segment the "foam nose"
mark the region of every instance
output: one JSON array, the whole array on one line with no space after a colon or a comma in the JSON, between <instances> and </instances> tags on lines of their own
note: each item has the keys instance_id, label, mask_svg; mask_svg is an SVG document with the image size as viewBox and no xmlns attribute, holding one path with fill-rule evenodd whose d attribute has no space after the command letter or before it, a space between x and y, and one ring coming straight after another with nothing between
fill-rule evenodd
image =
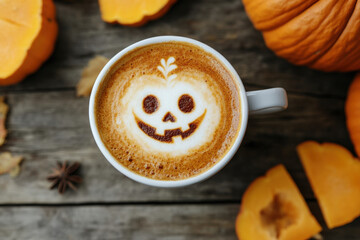
<instances>
[{"instance_id":1,"label":"foam nose","mask_svg":"<svg viewBox=\"0 0 360 240\"><path fill-rule=\"evenodd\" d=\"M162 121L165 122L169 121L174 122L176 121L175 115L174 117L170 112L167 112L163 118Z\"/></svg>"}]
</instances>

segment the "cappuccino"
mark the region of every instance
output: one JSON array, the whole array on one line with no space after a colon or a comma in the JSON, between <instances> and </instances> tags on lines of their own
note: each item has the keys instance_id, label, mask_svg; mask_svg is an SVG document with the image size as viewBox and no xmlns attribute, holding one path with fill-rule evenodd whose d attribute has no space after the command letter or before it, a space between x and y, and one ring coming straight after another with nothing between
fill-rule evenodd
<instances>
[{"instance_id":1,"label":"cappuccino","mask_svg":"<svg viewBox=\"0 0 360 240\"><path fill-rule=\"evenodd\" d=\"M216 57L197 46L183 42L174 41L143 46L127 53L112 66L101 83L95 97L95 118L101 139L108 150L119 163L133 172L142 176L158 180L181 180L195 176L207 170L216 164L231 148L238 136L242 120L239 84L237 79Z\"/></svg>"}]
</instances>

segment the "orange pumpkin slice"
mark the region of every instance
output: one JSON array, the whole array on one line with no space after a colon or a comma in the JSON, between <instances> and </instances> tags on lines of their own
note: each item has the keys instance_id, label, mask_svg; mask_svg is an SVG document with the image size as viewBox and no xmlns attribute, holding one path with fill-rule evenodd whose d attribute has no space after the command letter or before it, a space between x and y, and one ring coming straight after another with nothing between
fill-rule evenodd
<instances>
[{"instance_id":1,"label":"orange pumpkin slice","mask_svg":"<svg viewBox=\"0 0 360 240\"><path fill-rule=\"evenodd\" d=\"M355 148L357 155L360 156L360 73L358 73L350 86L345 106L346 119L348 131L349 131L350 137Z\"/></svg>"},{"instance_id":2,"label":"orange pumpkin slice","mask_svg":"<svg viewBox=\"0 0 360 240\"><path fill-rule=\"evenodd\" d=\"M52 0L33 0L29 1L17 0L1 0L0 5L0 85L7 85L16 83L22 80L29 74L34 73L52 53L57 35L58 28L55 19L55 7Z\"/></svg>"},{"instance_id":3,"label":"orange pumpkin slice","mask_svg":"<svg viewBox=\"0 0 360 240\"><path fill-rule=\"evenodd\" d=\"M123 25L134 26L140 26L144 24L150 20L153 20L158 18L165 14L176 1L177 0L99 0L100 7L102 18L105 22L114 23L116 22Z\"/></svg>"},{"instance_id":4,"label":"orange pumpkin slice","mask_svg":"<svg viewBox=\"0 0 360 240\"><path fill-rule=\"evenodd\" d=\"M321 231L321 227L311 213L306 203L296 185L288 173L283 165L278 165L267 172L265 176L257 179L251 184L243 195L241 207L236 222L236 230L238 238L242 240L302 240L307 239Z\"/></svg>"},{"instance_id":5,"label":"orange pumpkin slice","mask_svg":"<svg viewBox=\"0 0 360 240\"><path fill-rule=\"evenodd\" d=\"M327 225L330 229L350 222L360 215L360 161L352 156L348 150L341 146L331 143L326 143L320 144L313 141L309 141L301 144L297 147L297 150L313 190L318 200L319 204Z\"/></svg>"}]
</instances>

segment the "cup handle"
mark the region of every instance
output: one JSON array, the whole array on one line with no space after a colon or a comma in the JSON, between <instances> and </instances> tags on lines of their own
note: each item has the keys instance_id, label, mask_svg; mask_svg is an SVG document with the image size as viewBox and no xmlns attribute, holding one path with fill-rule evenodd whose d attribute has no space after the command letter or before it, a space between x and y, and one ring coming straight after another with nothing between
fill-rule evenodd
<instances>
[{"instance_id":1,"label":"cup handle","mask_svg":"<svg viewBox=\"0 0 360 240\"><path fill-rule=\"evenodd\" d=\"M287 94L284 88L271 88L269 89L253 91L246 92L250 114L263 114L272 113L280 111L287 109L288 105Z\"/></svg>"}]
</instances>

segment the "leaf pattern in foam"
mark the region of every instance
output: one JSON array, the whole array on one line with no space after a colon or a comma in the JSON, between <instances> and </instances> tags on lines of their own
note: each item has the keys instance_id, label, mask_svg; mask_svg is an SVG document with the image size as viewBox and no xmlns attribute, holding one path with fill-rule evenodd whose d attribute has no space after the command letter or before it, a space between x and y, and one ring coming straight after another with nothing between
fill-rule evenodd
<instances>
[{"instance_id":1,"label":"leaf pattern in foam","mask_svg":"<svg viewBox=\"0 0 360 240\"><path fill-rule=\"evenodd\" d=\"M170 57L166 62L165 59L161 59L160 63L161 63L162 66L158 66L157 68L163 75L165 80L170 81L174 80L177 76L176 74L173 74L169 76L169 73L177 68L177 65L172 63L176 62L174 57Z\"/></svg>"}]
</instances>

